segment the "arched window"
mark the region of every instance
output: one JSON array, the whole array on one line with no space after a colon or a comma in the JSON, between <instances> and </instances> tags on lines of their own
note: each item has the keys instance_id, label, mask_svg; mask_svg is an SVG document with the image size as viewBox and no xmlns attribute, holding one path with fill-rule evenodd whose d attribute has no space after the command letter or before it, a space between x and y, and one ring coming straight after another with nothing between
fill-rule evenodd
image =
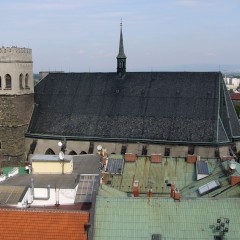
<instances>
[{"instance_id":1,"label":"arched window","mask_svg":"<svg viewBox=\"0 0 240 240\"><path fill-rule=\"evenodd\" d=\"M29 75L27 73L25 76L25 88L29 88L29 82L28 84L29 80Z\"/></svg>"},{"instance_id":2,"label":"arched window","mask_svg":"<svg viewBox=\"0 0 240 240\"><path fill-rule=\"evenodd\" d=\"M87 154L85 151L81 151L80 154L82 155L83 154Z\"/></svg>"},{"instance_id":3,"label":"arched window","mask_svg":"<svg viewBox=\"0 0 240 240\"><path fill-rule=\"evenodd\" d=\"M1 76L0 77L0 90L2 87Z\"/></svg>"},{"instance_id":4,"label":"arched window","mask_svg":"<svg viewBox=\"0 0 240 240\"><path fill-rule=\"evenodd\" d=\"M23 74L20 74L19 79L19 88L22 89L23 89Z\"/></svg>"},{"instance_id":5,"label":"arched window","mask_svg":"<svg viewBox=\"0 0 240 240\"><path fill-rule=\"evenodd\" d=\"M73 150L69 152L69 155L77 155L77 153Z\"/></svg>"},{"instance_id":6,"label":"arched window","mask_svg":"<svg viewBox=\"0 0 240 240\"><path fill-rule=\"evenodd\" d=\"M46 150L45 154L48 155L55 155L55 152L50 148Z\"/></svg>"},{"instance_id":7,"label":"arched window","mask_svg":"<svg viewBox=\"0 0 240 240\"><path fill-rule=\"evenodd\" d=\"M6 74L5 77L5 86L7 89L11 89L12 87L11 76L8 74Z\"/></svg>"}]
</instances>

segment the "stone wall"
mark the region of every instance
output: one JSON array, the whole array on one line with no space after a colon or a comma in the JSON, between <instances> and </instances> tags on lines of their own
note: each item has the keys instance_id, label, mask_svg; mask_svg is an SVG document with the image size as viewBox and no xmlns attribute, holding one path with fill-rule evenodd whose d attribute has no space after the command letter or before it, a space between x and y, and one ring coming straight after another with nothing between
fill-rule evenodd
<instances>
[{"instance_id":1,"label":"stone wall","mask_svg":"<svg viewBox=\"0 0 240 240\"><path fill-rule=\"evenodd\" d=\"M25 143L25 133L28 127L31 116L33 110L34 96L33 94L22 95L0 96L0 137L1 145L0 154L2 157L1 165L9 165L18 163L22 162L26 160Z\"/></svg>"},{"instance_id":2,"label":"stone wall","mask_svg":"<svg viewBox=\"0 0 240 240\"><path fill-rule=\"evenodd\" d=\"M97 153L97 146L100 145L106 150L108 154L114 153L117 154L121 154L122 145L126 146L126 152L135 154L140 155L142 154L142 150L143 146L147 146L147 155L149 156L152 154L162 154L164 157L165 148L170 148L170 156L175 157L186 157L188 154L189 147L182 145L172 145L154 144L132 143L97 142L93 142L94 146L93 153ZM49 148L56 154L58 154L60 150L58 143L59 139L54 140L46 139L37 139L37 143L34 153L37 154L44 154ZM66 155L73 151L79 154L83 151L87 153L89 149L90 143L89 141L67 141ZM199 155L203 158L212 158L216 157L215 152L216 148L209 146L195 146L194 150L194 154ZM223 146L219 148L219 153L221 157L228 155L228 146ZM30 148L31 143L36 139L30 138L26 138L26 152L28 152Z\"/></svg>"}]
</instances>

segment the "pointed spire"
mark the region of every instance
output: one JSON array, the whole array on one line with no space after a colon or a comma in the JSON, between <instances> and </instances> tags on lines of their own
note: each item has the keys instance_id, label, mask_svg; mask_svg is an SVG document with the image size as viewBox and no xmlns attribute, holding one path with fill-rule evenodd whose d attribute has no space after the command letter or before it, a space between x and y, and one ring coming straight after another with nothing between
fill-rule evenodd
<instances>
[{"instance_id":1,"label":"pointed spire","mask_svg":"<svg viewBox=\"0 0 240 240\"><path fill-rule=\"evenodd\" d=\"M124 52L123 38L122 29L122 20L121 18L120 27L120 37L119 48L119 52L117 58L126 58L126 56Z\"/></svg>"},{"instance_id":2,"label":"pointed spire","mask_svg":"<svg viewBox=\"0 0 240 240\"><path fill-rule=\"evenodd\" d=\"M124 52L123 40L122 27L122 21L121 19L120 28L120 37L119 48L119 52L117 58L117 72L120 77L123 77L125 75L126 71L126 56Z\"/></svg>"}]
</instances>

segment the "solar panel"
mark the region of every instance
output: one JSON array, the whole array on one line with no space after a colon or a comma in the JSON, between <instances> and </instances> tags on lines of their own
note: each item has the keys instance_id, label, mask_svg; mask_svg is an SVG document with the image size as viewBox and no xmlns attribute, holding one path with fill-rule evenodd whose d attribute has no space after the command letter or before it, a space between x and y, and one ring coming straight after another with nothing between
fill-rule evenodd
<instances>
[{"instance_id":1,"label":"solar panel","mask_svg":"<svg viewBox=\"0 0 240 240\"><path fill-rule=\"evenodd\" d=\"M119 159L109 158L107 164L106 168L106 172L109 172L111 174L122 174L124 160L123 159Z\"/></svg>"},{"instance_id":2,"label":"solar panel","mask_svg":"<svg viewBox=\"0 0 240 240\"><path fill-rule=\"evenodd\" d=\"M198 161L196 162L197 168L197 173L200 174L204 174L209 175L209 173L208 162L206 161Z\"/></svg>"},{"instance_id":3,"label":"solar panel","mask_svg":"<svg viewBox=\"0 0 240 240\"><path fill-rule=\"evenodd\" d=\"M80 175L80 178L78 187L75 199L75 203L78 202L92 202L92 199L93 191L96 190L96 187L98 179L98 175Z\"/></svg>"},{"instance_id":4,"label":"solar panel","mask_svg":"<svg viewBox=\"0 0 240 240\"><path fill-rule=\"evenodd\" d=\"M217 181L214 180L206 184L201 186L201 187L198 188L198 190L200 194L201 195L205 194L219 187L220 185L221 184Z\"/></svg>"}]
</instances>

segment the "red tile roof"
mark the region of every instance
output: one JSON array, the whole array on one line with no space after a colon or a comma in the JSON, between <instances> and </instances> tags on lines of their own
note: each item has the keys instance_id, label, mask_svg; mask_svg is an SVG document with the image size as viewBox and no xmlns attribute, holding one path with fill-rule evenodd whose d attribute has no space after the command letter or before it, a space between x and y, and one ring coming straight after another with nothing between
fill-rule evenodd
<instances>
[{"instance_id":1,"label":"red tile roof","mask_svg":"<svg viewBox=\"0 0 240 240\"><path fill-rule=\"evenodd\" d=\"M61 240L65 239L74 240L87 240L87 234L84 229L84 224L89 221L89 212L69 211L33 210L29 209L25 210L11 209L0 209L0 238L6 240L14 240L29 239L34 240L38 239L51 240Z\"/></svg>"},{"instance_id":2,"label":"red tile roof","mask_svg":"<svg viewBox=\"0 0 240 240\"><path fill-rule=\"evenodd\" d=\"M230 94L231 99L234 100L240 100L240 93L234 93Z\"/></svg>"}]
</instances>

